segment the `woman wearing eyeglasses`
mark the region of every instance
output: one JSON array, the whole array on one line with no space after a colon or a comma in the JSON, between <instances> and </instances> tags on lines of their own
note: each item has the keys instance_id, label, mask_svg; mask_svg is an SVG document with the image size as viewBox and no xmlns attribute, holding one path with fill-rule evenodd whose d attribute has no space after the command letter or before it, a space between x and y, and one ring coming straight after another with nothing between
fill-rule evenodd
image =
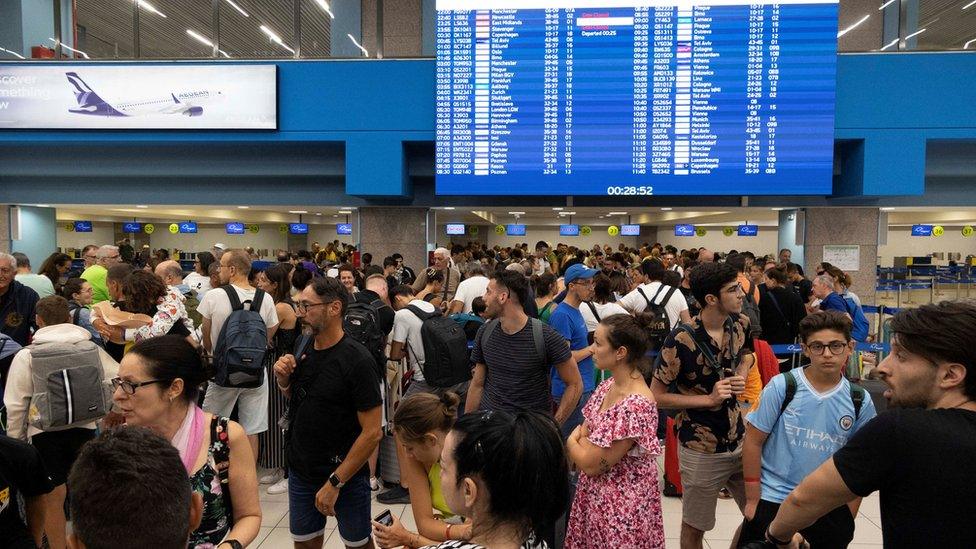
<instances>
[{"instance_id":1,"label":"woman wearing eyeglasses","mask_svg":"<svg viewBox=\"0 0 976 549\"><path fill-rule=\"evenodd\" d=\"M196 405L200 385L207 379L206 365L199 351L181 336L161 336L140 341L131 348L120 364L118 377L113 380L113 399L124 417L126 424L147 427L170 440L179 452L190 478L192 489L202 495L204 507L201 525L190 536L189 548L214 547L221 549L236 549L252 542L259 532L261 517L253 455L245 433L238 423L205 412Z\"/></svg>"}]
</instances>

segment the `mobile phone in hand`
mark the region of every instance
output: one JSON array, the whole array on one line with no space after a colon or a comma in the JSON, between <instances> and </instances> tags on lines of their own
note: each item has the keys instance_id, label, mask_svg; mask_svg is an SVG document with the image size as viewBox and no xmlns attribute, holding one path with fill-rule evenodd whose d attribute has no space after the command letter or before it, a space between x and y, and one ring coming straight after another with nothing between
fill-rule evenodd
<instances>
[{"instance_id":1,"label":"mobile phone in hand","mask_svg":"<svg viewBox=\"0 0 976 549\"><path fill-rule=\"evenodd\" d=\"M375 518L375 521L388 527L393 524L393 518L390 510L386 510Z\"/></svg>"}]
</instances>

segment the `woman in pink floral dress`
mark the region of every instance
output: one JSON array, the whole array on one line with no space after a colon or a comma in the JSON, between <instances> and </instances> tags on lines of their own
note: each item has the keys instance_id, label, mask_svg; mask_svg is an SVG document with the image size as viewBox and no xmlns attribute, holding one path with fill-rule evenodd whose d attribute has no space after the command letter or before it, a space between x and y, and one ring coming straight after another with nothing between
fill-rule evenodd
<instances>
[{"instance_id":1,"label":"woman in pink floral dress","mask_svg":"<svg viewBox=\"0 0 976 549\"><path fill-rule=\"evenodd\" d=\"M658 413L655 400L642 374L642 366L647 348L646 332L637 319L627 315L614 315L604 319L597 327L594 339L594 359L598 368L611 371L613 377L598 386L583 411L585 422L570 435L567 445L568 455L581 472L568 526L564 548L568 549L587 548L664 548L665 542L656 457L662 453L656 435Z\"/></svg>"}]
</instances>

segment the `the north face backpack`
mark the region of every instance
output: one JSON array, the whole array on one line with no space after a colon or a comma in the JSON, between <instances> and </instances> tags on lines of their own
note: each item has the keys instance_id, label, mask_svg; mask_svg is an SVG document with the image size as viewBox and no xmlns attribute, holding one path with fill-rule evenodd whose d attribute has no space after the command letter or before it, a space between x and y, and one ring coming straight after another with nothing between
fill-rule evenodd
<instances>
[{"instance_id":1,"label":"the north face backpack","mask_svg":"<svg viewBox=\"0 0 976 549\"><path fill-rule=\"evenodd\" d=\"M441 315L439 311L428 313L413 305L408 305L407 308L422 321L421 334L424 351L424 361L422 370L426 383L435 387L446 388L470 380L472 376L466 335L464 329L452 319Z\"/></svg>"},{"instance_id":2,"label":"the north face backpack","mask_svg":"<svg viewBox=\"0 0 976 549\"><path fill-rule=\"evenodd\" d=\"M265 368L264 362L268 347L267 328L259 311L266 293L260 289L256 289L254 298L242 303L235 289L229 284L220 288L227 294L232 310L222 327L213 350L213 363L215 371L215 381L219 386L237 388L256 388L263 384ZM245 309L243 304L248 304L249 308Z\"/></svg>"},{"instance_id":3,"label":"the north face backpack","mask_svg":"<svg viewBox=\"0 0 976 549\"><path fill-rule=\"evenodd\" d=\"M652 297L648 298L643 289L639 287L637 290L645 300L647 304L642 314L646 315L650 317L650 321L646 330L650 346L650 351L659 351L663 346L665 340L671 332L672 327L672 323L667 312L667 305L677 288L667 286L662 283ZM667 287L668 290L660 301L657 299L662 292Z\"/></svg>"},{"instance_id":4,"label":"the north face backpack","mask_svg":"<svg viewBox=\"0 0 976 549\"><path fill-rule=\"evenodd\" d=\"M385 379L385 373L387 359L385 355L385 336L379 326L378 309L386 303L378 299L369 304L355 302L348 304L343 321L343 328L346 334L360 343L368 350L375 360L377 367L377 374L380 379Z\"/></svg>"},{"instance_id":5,"label":"the north face backpack","mask_svg":"<svg viewBox=\"0 0 976 549\"><path fill-rule=\"evenodd\" d=\"M112 385L106 381L97 345L88 339L75 343L65 343L55 342L35 344L27 347L31 355L31 372L34 390L29 404L28 421L30 425L43 431L59 431L94 421L103 417L112 409Z\"/></svg>"}]
</instances>

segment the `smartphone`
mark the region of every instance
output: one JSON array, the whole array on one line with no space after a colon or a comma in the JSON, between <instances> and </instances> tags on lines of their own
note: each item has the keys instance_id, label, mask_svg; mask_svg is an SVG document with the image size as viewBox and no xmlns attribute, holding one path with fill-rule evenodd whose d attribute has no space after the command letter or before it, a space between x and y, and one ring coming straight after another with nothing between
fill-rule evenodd
<instances>
[{"instance_id":1,"label":"smartphone","mask_svg":"<svg viewBox=\"0 0 976 549\"><path fill-rule=\"evenodd\" d=\"M393 518L390 510L386 510L375 518L375 521L388 527L393 524Z\"/></svg>"}]
</instances>

